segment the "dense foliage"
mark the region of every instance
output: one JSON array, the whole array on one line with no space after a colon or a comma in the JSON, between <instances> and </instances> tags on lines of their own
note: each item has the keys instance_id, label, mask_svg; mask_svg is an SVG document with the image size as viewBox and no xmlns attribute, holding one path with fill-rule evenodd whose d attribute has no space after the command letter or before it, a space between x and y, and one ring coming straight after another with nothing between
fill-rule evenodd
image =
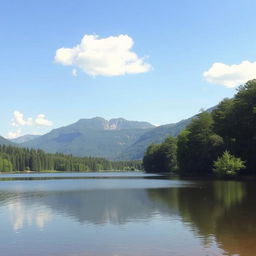
<instances>
[{"instance_id":1,"label":"dense foliage","mask_svg":"<svg viewBox=\"0 0 256 256\"><path fill-rule=\"evenodd\" d=\"M176 139L172 137L168 137L162 144L152 144L149 146L143 159L143 164L146 171L151 172L155 172L156 170L159 172L164 172L175 171L177 167L177 155L176 150L177 152L177 146Z\"/></svg>"},{"instance_id":2,"label":"dense foliage","mask_svg":"<svg viewBox=\"0 0 256 256\"><path fill-rule=\"evenodd\" d=\"M0 171L22 171L26 170L35 171L51 170L62 171L88 171L111 170L130 170L141 169L141 161L110 161L102 158L86 157L81 158L79 157L73 157L72 155L56 154L50 154L40 150L13 147L13 146L0 145Z\"/></svg>"},{"instance_id":3,"label":"dense foliage","mask_svg":"<svg viewBox=\"0 0 256 256\"><path fill-rule=\"evenodd\" d=\"M211 113L205 112L200 113L181 133L178 137L177 142L177 154L178 170L180 174L187 175L210 175L214 174L213 169L213 165L219 157L221 157L226 150L229 151L233 158L232 159L240 158L241 163L246 166L244 173L249 174L256 174L256 80L252 80L247 82L244 86L239 87L236 95L231 99L224 99ZM145 154L143 163L146 171L162 171L161 166L162 159L155 156L152 152L152 146L156 152L160 148L162 144L158 145L154 145L149 147ZM150 162L150 168L148 168L148 162ZM174 153L176 149L171 149ZM169 171L173 170L169 167Z\"/></svg>"},{"instance_id":4,"label":"dense foliage","mask_svg":"<svg viewBox=\"0 0 256 256\"><path fill-rule=\"evenodd\" d=\"M0 170L6 172L12 171L13 167L12 168L12 164L9 160L2 158L0 158Z\"/></svg>"},{"instance_id":5,"label":"dense foliage","mask_svg":"<svg viewBox=\"0 0 256 256\"><path fill-rule=\"evenodd\" d=\"M232 155L227 151L225 151L221 157L217 157L219 158L215 161L214 160L213 167L214 165L213 171L216 175L218 177L230 177L235 176L237 175L239 170L244 169L245 167L244 161L243 161L239 158L235 157Z\"/></svg>"}]
</instances>

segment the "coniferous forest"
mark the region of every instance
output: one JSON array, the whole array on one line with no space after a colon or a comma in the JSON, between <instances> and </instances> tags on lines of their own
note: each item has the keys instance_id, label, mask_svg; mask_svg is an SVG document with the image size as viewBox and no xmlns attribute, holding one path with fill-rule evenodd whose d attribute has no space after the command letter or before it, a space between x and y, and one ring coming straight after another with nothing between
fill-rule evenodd
<instances>
[{"instance_id":1,"label":"coniferous forest","mask_svg":"<svg viewBox=\"0 0 256 256\"><path fill-rule=\"evenodd\" d=\"M192 176L213 175L220 177L242 175L256 175L256 80L251 80L244 85L239 87L236 94L233 98L222 100L212 112L202 112L183 130L177 138L168 138L161 144L153 144L148 147L143 159L143 164L146 171L151 172L167 172L174 171L179 174Z\"/></svg>"},{"instance_id":2,"label":"coniferous forest","mask_svg":"<svg viewBox=\"0 0 256 256\"><path fill-rule=\"evenodd\" d=\"M109 170L107 171L116 170L136 170L141 169L141 161L113 161L107 160L103 158L87 157L75 157L71 155L45 153L44 151L40 150L31 149L14 147L12 146L0 145L0 171L10 172L11 171L53 171L51 170L60 171L92 171Z\"/></svg>"}]
</instances>

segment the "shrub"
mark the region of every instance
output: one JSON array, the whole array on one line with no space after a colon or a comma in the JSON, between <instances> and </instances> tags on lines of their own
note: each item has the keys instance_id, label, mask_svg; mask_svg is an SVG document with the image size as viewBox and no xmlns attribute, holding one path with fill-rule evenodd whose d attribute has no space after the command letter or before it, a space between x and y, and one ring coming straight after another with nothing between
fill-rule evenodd
<instances>
[{"instance_id":1,"label":"shrub","mask_svg":"<svg viewBox=\"0 0 256 256\"><path fill-rule=\"evenodd\" d=\"M220 157L215 161L214 162L214 166L213 171L217 177L232 177L237 175L238 171L245 168L245 162L241 160L241 159L234 156L227 151L225 151L221 157Z\"/></svg>"}]
</instances>

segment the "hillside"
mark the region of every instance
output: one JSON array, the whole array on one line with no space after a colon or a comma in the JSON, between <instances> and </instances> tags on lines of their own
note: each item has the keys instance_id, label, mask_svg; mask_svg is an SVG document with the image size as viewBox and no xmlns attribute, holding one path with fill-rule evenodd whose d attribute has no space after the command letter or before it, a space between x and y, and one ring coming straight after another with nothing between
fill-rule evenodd
<instances>
[{"instance_id":1,"label":"hillside","mask_svg":"<svg viewBox=\"0 0 256 256\"><path fill-rule=\"evenodd\" d=\"M1 136L0 137L0 145L13 145L15 144L10 141Z\"/></svg>"},{"instance_id":2,"label":"hillside","mask_svg":"<svg viewBox=\"0 0 256 256\"><path fill-rule=\"evenodd\" d=\"M129 121L122 118L112 119L108 121L100 117L89 119L82 119L75 123L67 126L52 130L52 131L46 134L27 142L19 144L24 147L39 148L51 153L59 152L67 154L72 154L76 156L84 156L105 157L109 159L113 159L140 138L145 133L156 127L147 122Z\"/></svg>"},{"instance_id":3,"label":"hillside","mask_svg":"<svg viewBox=\"0 0 256 256\"><path fill-rule=\"evenodd\" d=\"M142 135L136 142L129 147L124 150L117 158L118 159L128 160L133 160L142 159L144 154L144 153L149 145L153 143L160 143L162 142L169 136L177 137L180 132L191 122L192 118L191 118L180 121L178 123L163 125L155 128Z\"/></svg>"}]
</instances>

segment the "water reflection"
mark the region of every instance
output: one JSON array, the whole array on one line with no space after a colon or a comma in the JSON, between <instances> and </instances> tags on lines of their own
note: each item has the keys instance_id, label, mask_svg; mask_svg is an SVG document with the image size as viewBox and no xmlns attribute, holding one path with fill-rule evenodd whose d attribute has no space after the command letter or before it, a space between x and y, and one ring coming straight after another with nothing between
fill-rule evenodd
<instances>
[{"instance_id":1,"label":"water reflection","mask_svg":"<svg viewBox=\"0 0 256 256\"><path fill-rule=\"evenodd\" d=\"M188 225L197 237L201 237L205 247L214 240L218 243L220 248L223 248L227 255L233 255L250 256L256 254L256 220L255 216L256 212L256 191L254 185L235 181L216 181L214 182L208 182L201 184L196 188L183 188L169 191L159 190L154 190L149 192L150 197L154 200L164 202L170 207L177 207L179 214L182 218L184 223Z\"/></svg>"},{"instance_id":2,"label":"water reflection","mask_svg":"<svg viewBox=\"0 0 256 256\"><path fill-rule=\"evenodd\" d=\"M8 202L6 204L10 214L13 224L15 230L22 227L25 221L29 224L33 222L37 224L38 227L43 227L45 221L51 220L52 212L68 216L81 223L87 223L103 225L107 223L116 224L124 224L128 222L141 221L148 221L157 215L164 215L169 216L177 214L176 208L171 208L163 202L151 200L148 196L149 191L141 189L136 189L132 190L126 189L115 189L113 190L109 189L107 190L90 190L86 191L82 190L72 191L58 191L32 192L20 193L18 197L13 193L11 198L9 194Z\"/></svg>"},{"instance_id":3,"label":"water reflection","mask_svg":"<svg viewBox=\"0 0 256 256\"><path fill-rule=\"evenodd\" d=\"M209 181L191 182L163 180L135 180L125 179L112 181L108 179L104 184L105 189L99 189L92 184L102 181L89 181L72 184L66 181L55 181L49 180L42 183L35 183L27 181L27 187L22 183L11 185L2 184L0 192L0 211L7 212L6 216L11 223L13 231L17 232L28 227L33 227L43 231L49 225L54 223L55 216L63 216L81 225L91 226L98 230L96 226L100 227L101 231L110 224L119 227L129 224L138 225L157 222L157 227L161 227L161 232L170 234L177 224L177 221L181 221L186 229L193 233L194 239L199 239L202 244L202 248L212 248L215 244L222 249L221 253L216 251L212 254L207 255L232 255L249 256L256 255L256 189L253 183L247 183L232 181ZM163 235L161 243L165 243L161 249L170 244L168 250L180 242L179 236L171 244L167 235ZM142 243L143 237L150 236L149 240L160 239L153 234L139 234ZM206 255L204 250L204 254L199 252L194 255ZM168 226L171 230L165 230ZM136 232L141 232L135 228ZM135 233L131 233L131 238Z\"/></svg>"},{"instance_id":4,"label":"water reflection","mask_svg":"<svg viewBox=\"0 0 256 256\"><path fill-rule=\"evenodd\" d=\"M227 181L225 182L221 181L217 181L213 183L215 195L216 199L221 202L223 206L227 209L231 207L241 203L244 198L246 194L246 191L245 184L241 182L233 181Z\"/></svg>"},{"instance_id":5,"label":"water reflection","mask_svg":"<svg viewBox=\"0 0 256 256\"><path fill-rule=\"evenodd\" d=\"M8 205L9 217L12 224L13 230L17 232L18 231L20 230L26 225L30 226L35 225L41 230L43 230L46 223L51 221L53 215L50 209L45 207L32 207L28 208L23 202L16 201L9 204Z\"/></svg>"}]
</instances>

